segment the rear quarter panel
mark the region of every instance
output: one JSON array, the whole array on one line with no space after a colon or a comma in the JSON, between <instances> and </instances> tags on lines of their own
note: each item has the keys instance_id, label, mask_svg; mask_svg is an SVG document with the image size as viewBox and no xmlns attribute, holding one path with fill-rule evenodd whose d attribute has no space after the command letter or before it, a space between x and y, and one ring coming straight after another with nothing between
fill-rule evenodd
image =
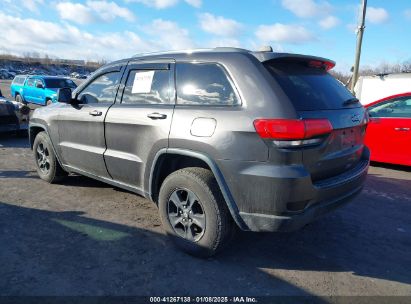
<instances>
[{"instance_id":1,"label":"rear quarter panel","mask_svg":"<svg viewBox=\"0 0 411 304\"><path fill-rule=\"evenodd\" d=\"M233 83L241 101L241 105L235 106L212 106L182 105L176 104L169 139L170 148L177 148L191 150L203 153L215 160L268 161L268 147L258 135L255 130L253 123L256 118L274 117L296 118L297 114L292 105L287 102L282 103L281 99L287 100L287 98L263 66L254 56L247 54L229 54L225 56L220 56L210 53L191 60L180 60L176 57L177 72L179 63L188 62L217 63L225 69ZM195 118L204 118L215 119L216 124L214 133L210 136L193 136L191 127ZM278 89L276 93L272 91Z\"/></svg>"}]
</instances>

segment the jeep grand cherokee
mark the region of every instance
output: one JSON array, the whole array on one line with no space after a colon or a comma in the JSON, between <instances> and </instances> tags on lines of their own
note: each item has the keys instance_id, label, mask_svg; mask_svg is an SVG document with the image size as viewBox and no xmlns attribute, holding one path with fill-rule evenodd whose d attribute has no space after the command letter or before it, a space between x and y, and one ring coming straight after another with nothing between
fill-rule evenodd
<instances>
[{"instance_id":1,"label":"jeep grand cherokee","mask_svg":"<svg viewBox=\"0 0 411 304\"><path fill-rule=\"evenodd\" d=\"M57 104L36 110L30 122L30 138L38 173L46 182L54 183L72 171L134 192L150 199L157 204L164 228L178 246L192 255L209 256L221 249L229 240L236 226L243 230L260 231L291 231L302 227L324 213L342 205L361 191L369 164L369 152L363 143L367 120L366 112L353 95L327 72L335 64L330 60L318 57L269 52L253 52L241 49L215 48L216 49L147 54L111 63L97 70L87 81L72 92L69 88L60 89Z\"/></svg>"}]
</instances>

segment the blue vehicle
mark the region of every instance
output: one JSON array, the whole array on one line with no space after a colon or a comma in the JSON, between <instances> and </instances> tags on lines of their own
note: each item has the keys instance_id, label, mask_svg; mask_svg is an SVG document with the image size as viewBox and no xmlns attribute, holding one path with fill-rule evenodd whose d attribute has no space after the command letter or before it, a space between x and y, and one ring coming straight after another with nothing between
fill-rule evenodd
<instances>
[{"instance_id":1,"label":"blue vehicle","mask_svg":"<svg viewBox=\"0 0 411 304\"><path fill-rule=\"evenodd\" d=\"M25 103L25 104L30 103L42 105L48 105L52 103L57 102L56 98L57 90L60 88L69 88L74 89L78 86L70 79L62 77L51 76L27 75L19 75L14 78L10 88L11 94L14 99L18 102Z\"/></svg>"}]
</instances>

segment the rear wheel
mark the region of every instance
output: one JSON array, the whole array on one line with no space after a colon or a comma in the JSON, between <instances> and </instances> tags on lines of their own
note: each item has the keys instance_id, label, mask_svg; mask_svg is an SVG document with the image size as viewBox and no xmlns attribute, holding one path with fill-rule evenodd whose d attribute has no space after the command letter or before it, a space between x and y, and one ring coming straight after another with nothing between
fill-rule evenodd
<instances>
[{"instance_id":1,"label":"rear wheel","mask_svg":"<svg viewBox=\"0 0 411 304\"><path fill-rule=\"evenodd\" d=\"M47 99L46 102L46 106L48 106L52 104L52 100L51 99Z\"/></svg>"},{"instance_id":2,"label":"rear wheel","mask_svg":"<svg viewBox=\"0 0 411 304\"><path fill-rule=\"evenodd\" d=\"M46 132L42 132L38 133L34 141L33 150L37 171L40 178L50 183L55 183L61 180L67 174L61 167L57 160L56 156L52 147L51 142Z\"/></svg>"},{"instance_id":3,"label":"rear wheel","mask_svg":"<svg viewBox=\"0 0 411 304\"><path fill-rule=\"evenodd\" d=\"M184 251L192 255L202 257L208 257L213 255L219 251L227 245L233 234L235 225L228 210L217 183L211 171L206 169L193 167L179 170L171 174L166 178L161 187L159 197L159 210L164 229L178 247Z\"/></svg>"}]
</instances>

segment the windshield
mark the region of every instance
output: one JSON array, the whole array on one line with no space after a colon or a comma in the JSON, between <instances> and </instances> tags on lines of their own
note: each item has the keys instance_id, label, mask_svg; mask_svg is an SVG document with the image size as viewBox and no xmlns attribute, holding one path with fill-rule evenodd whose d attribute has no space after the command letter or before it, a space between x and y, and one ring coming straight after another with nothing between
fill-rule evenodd
<instances>
[{"instance_id":1,"label":"windshield","mask_svg":"<svg viewBox=\"0 0 411 304\"><path fill-rule=\"evenodd\" d=\"M77 87L77 86L72 80L63 78L52 78L48 79L45 79L45 86L48 88L64 88L66 87L71 88L73 89Z\"/></svg>"},{"instance_id":2,"label":"windshield","mask_svg":"<svg viewBox=\"0 0 411 304\"><path fill-rule=\"evenodd\" d=\"M360 103L344 103L348 100L352 100L354 96L338 81L324 70L320 68L309 67L307 62L299 62L281 61L283 62L266 63L265 66L278 83L285 93L289 98L297 110L304 111L316 110L339 109L349 107L360 107Z\"/></svg>"}]
</instances>

